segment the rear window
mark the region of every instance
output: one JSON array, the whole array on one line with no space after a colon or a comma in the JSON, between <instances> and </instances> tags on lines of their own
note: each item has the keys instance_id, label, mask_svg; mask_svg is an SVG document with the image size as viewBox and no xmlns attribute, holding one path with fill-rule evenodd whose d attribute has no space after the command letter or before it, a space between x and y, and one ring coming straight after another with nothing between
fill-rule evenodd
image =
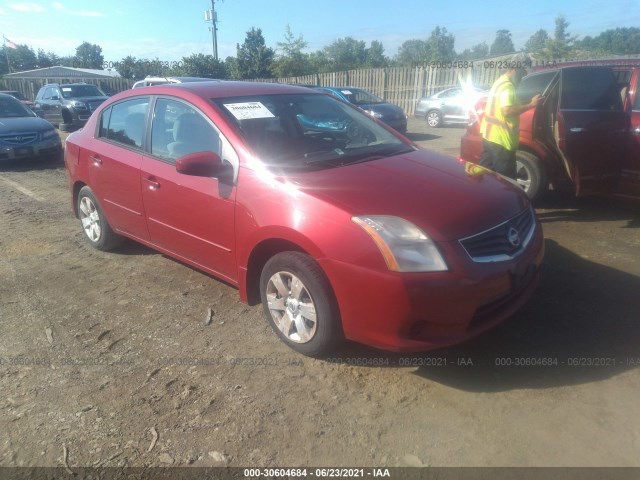
<instances>
[{"instance_id":1,"label":"rear window","mask_svg":"<svg viewBox=\"0 0 640 480\"><path fill-rule=\"evenodd\" d=\"M612 70L605 68L573 68L564 70L562 78L562 96L560 108L564 110L588 110L611 111L623 111L623 105L620 93L620 88Z\"/></svg>"}]
</instances>

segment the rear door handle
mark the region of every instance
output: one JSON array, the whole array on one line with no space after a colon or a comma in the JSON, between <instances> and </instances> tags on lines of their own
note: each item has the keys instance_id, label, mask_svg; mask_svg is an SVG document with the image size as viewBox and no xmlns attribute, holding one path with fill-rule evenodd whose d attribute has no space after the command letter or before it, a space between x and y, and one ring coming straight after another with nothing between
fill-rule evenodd
<instances>
[{"instance_id":1,"label":"rear door handle","mask_svg":"<svg viewBox=\"0 0 640 480\"><path fill-rule=\"evenodd\" d=\"M152 177L148 178L145 178L145 179L149 185L149 189L152 190L156 190L160 188L161 184L158 182Z\"/></svg>"},{"instance_id":2,"label":"rear door handle","mask_svg":"<svg viewBox=\"0 0 640 480\"><path fill-rule=\"evenodd\" d=\"M103 162L102 161L98 156L91 156L90 159L94 166L98 166L102 165Z\"/></svg>"},{"instance_id":3,"label":"rear door handle","mask_svg":"<svg viewBox=\"0 0 640 480\"><path fill-rule=\"evenodd\" d=\"M580 127L573 127L575 128L570 128L570 132L574 133L578 133L583 132L587 129Z\"/></svg>"}]
</instances>

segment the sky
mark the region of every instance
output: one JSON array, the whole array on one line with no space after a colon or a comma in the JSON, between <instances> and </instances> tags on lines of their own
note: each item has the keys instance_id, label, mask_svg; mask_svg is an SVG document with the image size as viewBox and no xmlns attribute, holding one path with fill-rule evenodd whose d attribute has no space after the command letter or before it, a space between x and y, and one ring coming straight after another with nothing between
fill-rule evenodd
<instances>
[{"instance_id":1,"label":"sky","mask_svg":"<svg viewBox=\"0 0 640 480\"><path fill-rule=\"evenodd\" d=\"M436 26L444 27L455 36L455 48L458 52L484 41L490 46L498 29L510 29L516 49L520 49L529 37L541 27L553 36L555 18L562 13L569 22L568 32L579 37L594 36L605 30L620 27L640 27L640 0L611 0L604 2L589 0L534 0L513 2L405 0L327 0L310 2L302 0L214 0L218 21L218 54L220 59L236 55L236 45L244 42L247 33L252 27L261 28L267 46L277 49L277 42L283 42L288 24L295 37L301 36L308 44L306 52L317 51L339 39L348 36L366 42L367 48L373 40L381 41L388 57L395 56L403 42L413 39L426 40ZM115 62L129 55L144 59L158 58L162 61L175 61L195 53L212 54L212 39L203 13L211 7L211 0L170 1L166 0L111 0L104 2L81 0L48 1L44 0L1 0L0 5L0 33L14 43L28 45L36 51L41 48L61 56L74 55L76 47L85 41L101 46L105 61Z\"/></svg>"}]
</instances>

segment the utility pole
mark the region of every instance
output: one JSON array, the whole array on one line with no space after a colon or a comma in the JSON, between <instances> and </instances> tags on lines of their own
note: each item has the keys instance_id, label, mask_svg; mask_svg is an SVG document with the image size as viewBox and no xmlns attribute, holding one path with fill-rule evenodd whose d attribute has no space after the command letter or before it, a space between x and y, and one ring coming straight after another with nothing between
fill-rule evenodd
<instances>
[{"instance_id":1,"label":"utility pole","mask_svg":"<svg viewBox=\"0 0 640 480\"><path fill-rule=\"evenodd\" d=\"M215 0L211 0L211 9L205 11L205 22L211 22L211 27L208 28L212 33L212 38L213 56L215 60L218 60L217 35L217 13L215 10Z\"/></svg>"}]
</instances>

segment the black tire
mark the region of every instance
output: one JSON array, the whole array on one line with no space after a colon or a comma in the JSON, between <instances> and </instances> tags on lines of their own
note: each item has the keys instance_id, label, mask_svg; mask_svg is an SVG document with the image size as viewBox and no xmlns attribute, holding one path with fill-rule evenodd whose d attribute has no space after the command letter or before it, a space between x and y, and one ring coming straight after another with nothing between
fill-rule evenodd
<instances>
[{"instance_id":1,"label":"black tire","mask_svg":"<svg viewBox=\"0 0 640 480\"><path fill-rule=\"evenodd\" d=\"M527 152L518 150L516 153L516 164L517 176L516 180L523 189L527 195L532 201L540 197L547 189L548 183L546 171L544 166L539 158Z\"/></svg>"},{"instance_id":2,"label":"black tire","mask_svg":"<svg viewBox=\"0 0 640 480\"><path fill-rule=\"evenodd\" d=\"M89 187L85 186L80 190L77 200L78 215L82 225L84 235L88 242L95 248L99 250L106 251L113 249L122 243L123 237L115 233L108 223L105 215L93 192ZM84 223L87 218L87 224Z\"/></svg>"},{"instance_id":3,"label":"black tire","mask_svg":"<svg viewBox=\"0 0 640 480\"><path fill-rule=\"evenodd\" d=\"M425 118L427 123L430 127L434 128L438 128L443 125L442 124L442 116L440 111L436 110L430 110L426 113Z\"/></svg>"},{"instance_id":4,"label":"black tire","mask_svg":"<svg viewBox=\"0 0 640 480\"><path fill-rule=\"evenodd\" d=\"M260 294L265 314L272 328L281 340L294 350L308 356L318 356L325 355L337 347L343 338L338 307L331 287L326 277L316 262L306 254L288 251L277 254L267 261L260 276ZM310 312L309 305L313 308L315 322L303 317L303 311ZM289 293L286 298L276 286L275 278L281 281L281 287ZM269 297L282 308L270 308ZM299 279L298 289L292 284ZM286 335L278 325L288 330ZM297 324L302 325L302 329L298 331ZM306 311L299 307L305 305Z\"/></svg>"}]
</instances>

